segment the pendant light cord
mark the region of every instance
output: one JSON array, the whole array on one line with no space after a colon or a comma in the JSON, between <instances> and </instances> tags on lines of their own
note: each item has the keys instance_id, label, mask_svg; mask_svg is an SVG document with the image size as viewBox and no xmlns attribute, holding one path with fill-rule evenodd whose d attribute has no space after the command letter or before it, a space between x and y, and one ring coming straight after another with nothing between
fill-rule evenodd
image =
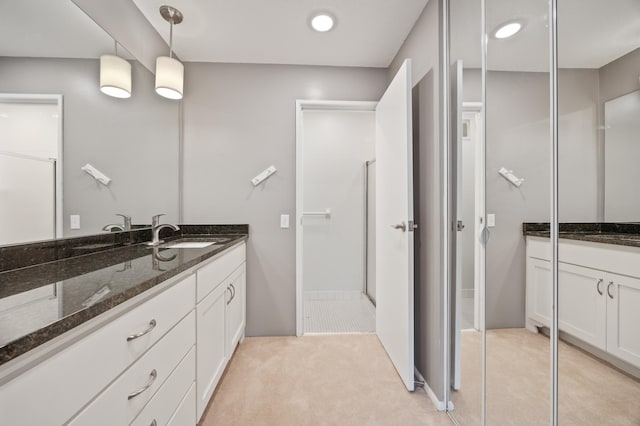
<instances>
[{"instance_id":1,"label":"pendant light cord","mask_svg":"<svg viewBox=\"0 0 640 426\"><path fill-rule=\"evenodd\" d=\"M169 13L171 18L170 21L170 37L169 54L169 58L172 58L172 42L173 36L174 16L175 11L171 8L169 8Z\"/></svg>"}]
</instances>

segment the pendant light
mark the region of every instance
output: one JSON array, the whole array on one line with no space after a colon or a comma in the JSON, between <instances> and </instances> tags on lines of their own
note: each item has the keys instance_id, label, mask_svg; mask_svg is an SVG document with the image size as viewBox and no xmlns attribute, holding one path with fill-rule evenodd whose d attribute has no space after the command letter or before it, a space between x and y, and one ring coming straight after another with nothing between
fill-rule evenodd
<instances>
[{"instance_id":1,"label":"pendant light","mask_svg":"<svg viewBox=\"0 0 640 426\"><path fill-rule=\"evenodd\" d=\"M111 55L107 54L100 57L100 90L107 95L118 98L129 98L131 95L131 64L124 59L118 56L117 51L117 42L115 42L115 55Z\"/></svg>"},{"instance_id":2,"label":"pendant light","mask_svg":"<svg viewBox=\"0 0 640 426\"><path fill-rule=\"evenodd\" d=\"M173 99L182 99L183 95L184 67L179 61L172 57L173 26L183 22L183 16L181 12L173 7L164 5L160 7L160 14L166 21L170 23L170 33L169 56L161 56L156 59L156 76L155 89L158 94L166 98Z\"/></svg>"}]
</instances>

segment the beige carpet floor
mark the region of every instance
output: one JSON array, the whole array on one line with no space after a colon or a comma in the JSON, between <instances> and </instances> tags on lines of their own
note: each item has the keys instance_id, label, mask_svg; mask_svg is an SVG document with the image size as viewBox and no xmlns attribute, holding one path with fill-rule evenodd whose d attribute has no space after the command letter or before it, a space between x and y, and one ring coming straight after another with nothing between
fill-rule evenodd
<instances>
[{"instance_id":1,"label":"beige carpet floor","mask_svg":"<svg viewBox=\"0 0 640 426\"><path fill-rule=\"evenodd\" d=\"M541 334L536 334L524 329L491 330L487 334L487 425L549 425L549 375L549 339ZM640 425L640 382L624 374L584 352L561 341L559 357L560 361L559 416L561 425L599 426L604 425ZM481 416L481 334L477 332L463 332L462 337L462 363L461 390L451 395L456 408L453 414L461 425L479 425Z\"/></svg>"},{"instance_id":2,"label":"beige carpet floor","mask_svg":"<svg viewBox=\"0 0 640 426\"><path fill-rule=\"evenodd\" d=\"M374 334L321 336L247 338L237 349L201 422L200 426L223 425L283 425L396 425L400 426L423 425L452 425L446 413L437 412L423 389L412 393L406 391L378 339Z\"/></svg>"}]
</instances>

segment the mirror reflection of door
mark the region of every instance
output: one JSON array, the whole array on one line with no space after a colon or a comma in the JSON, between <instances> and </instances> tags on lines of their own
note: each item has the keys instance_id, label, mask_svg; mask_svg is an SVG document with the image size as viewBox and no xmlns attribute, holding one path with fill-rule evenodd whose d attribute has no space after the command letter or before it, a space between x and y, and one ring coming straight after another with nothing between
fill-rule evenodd
<instances>
[{"instance_id":1,"label":"mirror reflection of door","mask_svg":"<svg viewBox=\"0 0 640 426\"><path fill-rule=\"evenodd\" d=\"M61 173L58 167L61 159L60 135L61 131L61 97L53 95L0 95L0 245L14 244L29 241L50 239L60 236L59 213L62 201L59 189L61 184Z\"/></svg>"}]
</instances>

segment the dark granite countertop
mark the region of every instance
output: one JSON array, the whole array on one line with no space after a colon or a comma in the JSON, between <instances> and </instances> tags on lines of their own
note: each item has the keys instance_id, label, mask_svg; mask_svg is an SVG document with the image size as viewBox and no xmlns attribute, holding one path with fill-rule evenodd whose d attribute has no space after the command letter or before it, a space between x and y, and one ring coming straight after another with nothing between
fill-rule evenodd
<instances>
[{"instance_id":1,"label":"dark granite countertop","mask_svg":"<svg viewBox=\"0 0 640 426\"><path fill-rule=\"evenodd\" d=\"M600 243L619 245L640 247L640 224L634 223L559 223L559 238L586 241ZM550 237L550 227L549 223L523 223L523 233L525 236Z\"/></svg>"},{"instance_id":2,"label":"dark granite countertop","mask_svg":"<svg viewBox=\"0 0 640 426\"><path fill-rule=\"evenodd\" d=\"M0 247L0 254L5 265L21 265L16 268L0 271L0 365L5 363L97 316L242 241L248 239L248 225L213 226L201 225L180 225L181 230L177 232L169 230L161 234L166 243L157 247L150 247L142 242L148 230L132 231L113 236L109 234L12 246ZM195 241L217 241L212 245L202 248L166 248L168 242L174 243L181 240ZM112 238L112 244L100 242L102 238ZM30 259L28 266L23 266L25 256ZM70 247L85 247L85 250L71 250Z\"/></svg>"}]
</instances>

